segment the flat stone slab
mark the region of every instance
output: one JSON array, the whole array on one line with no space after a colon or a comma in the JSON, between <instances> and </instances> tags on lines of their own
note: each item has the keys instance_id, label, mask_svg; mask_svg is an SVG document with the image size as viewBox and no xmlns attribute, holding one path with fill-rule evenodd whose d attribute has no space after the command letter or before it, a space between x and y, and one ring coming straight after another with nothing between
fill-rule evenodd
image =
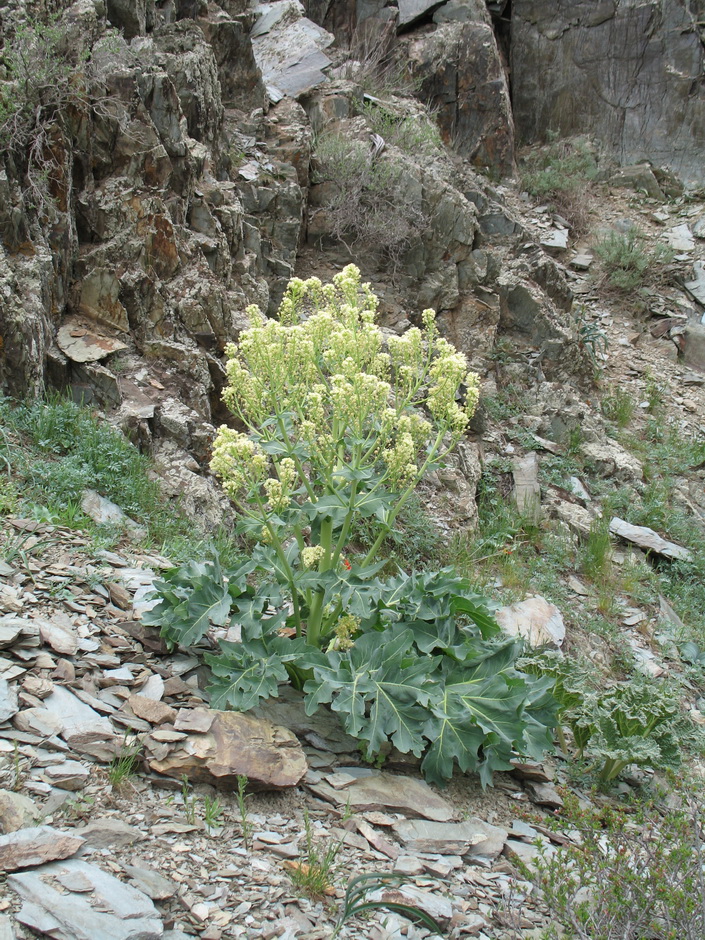
<instances>
[{"instance_id":1,"label":"flat stone slab","mask_svg":"<svg viewBox=\"0 0 705 940\"><path fill-rule=\"evenodd\" d=\"M334 42L334 36L301 14L302 9L300 5L289 0L280 0L266 8L262 7L263 15L258 18L251 32L253 52L267 88L270 99L276 102L286 95L295 97L328 80L323 70L332 64L332 60L322 51Z\"/></svg>"},{"instance_id":2,"label":"flat stone slab","mask_svg":"<svg viewBox=\"0 0 705 940\"><path fill-rule=\"evenodd\" d=\"M432 12L443 4L444 0L398 0L399 15L398 20L398 27L406 27L422 17Z\"/></svg>"},{"instance_id":3,"label":"flat stone slab","mask_svg":"<svg viewBox=\"0 0 705 940\"><path fill-rule=\"evenodd\" d=\"M118 818L112 817L99 817L89 822L84 828L75 831L85 840L87 846L94 848L101 849L109 847L124 847L146 838L144 833Z\"/></svg>"},{"instance_id":4,"label":"flat stone slab","mask_svg":"<svg viewBox=\"0 0 705 940\"><path fill-rule=\"evenodd\" d=\"M615 516L610 522L609 529L612 534L636 545L645 551L650 551L672 560L688 560L692 559L692 553L687 549L660 536L653 530L647 527L633 525Z\"/></svg>"},{"instance_id":5,"label":"flat stone slab","mask_svg":"<svg viewBox=\"0 0 705 940\"><path fill-rule=\"evenodd\" d=\"M693 235L687 223L683 223L669 230L664 234L664 238L671 248L677 251L692 251L695 247L695 243Z\"/></svg>"},{"instance_id":6,"label":"flat stone slab","mask_svg":"<svg viewBox=\"0 0 705 940\"><path fill-rule=\"evenodd\" d=\"M60 349L71 360L78 363L93 362L103 359L116 352L126 349L127 345L116 338L105 335L84 326L80 322L72 320L61 326L57 332L56 341Z\"/></svg>"},{"instance_id":7,"label":"flat stone slab","mask_svg":"<svg viewBox=\"0 0 705 940\"><path fill-rule=\"evenodd\" d=\"M684 282L684 289L696 300L705 307L705 264L701 261L696 261L693 266L694 276L691 280Z\"/></svg>"},{"instance_id":8,"label":"flat stone slab","mask_svg":"<svg viewBox=\"0 0 705 940\"><path fill-rule=\"evenodd\" d=\"M12 875L7 883L25 902L17 917L20 922L43 934L48 934L56 940L159 940L163 935L163 924L153 903L145 894L93 865L79 860L72 860L45 865L35 871Z\"/></svg>"},{"instance_id":9,"label":"flat stone slab","mask_svg":"<svg viewBox=\"0 0 705 940\"><path fill-rule=\"evenodd\" d=\"M9 720L18 712L19 708L18 696L16 687L12 686L4 679L0 679L0 722L4 722Z\"/></svg>"},{"instance_id":10,"label":"flat stone slab","mask_svg":"<svg viewBox=\"0 0 705 940\"><path fill-rule=\"evenodd\" d=\"M439 823L422 820L402 820L394 824L393 830L407 850L414 854L432 854L465 856L471 854L478 854L496 857L501 852L507 837L507 831L487 824L479 820L472 819L458 823Z\"/></svg>"},{"instance_id":11,"label":"flat stone slab","mask_svg":"<svg viewBox=\"0 0 705 940\"><path fill-rule=\"evenodd\" d=\"M40 826L18 830L0 837L0 871L11 872L19 869L37 866L59 859L64 859L76 853L84 843L82 837L66 833L48 826Z\"/></svg>"},{"instance_id":12,"label":"flat stone slab","mask_svg":"<svg viewBox=\"0 0 705 940\"><path fill-rule=\"evenodd\" d=\"M443 823L452 819L454 814L453 807L435 792L423 781L414 778L380 772L374 772L358 778L348 786L338 789L324 782L309 786L311 790L329 802L339 805L349 805L354 812L365 812L379 810L394 811Z\"/></svg>"}]
</instances>

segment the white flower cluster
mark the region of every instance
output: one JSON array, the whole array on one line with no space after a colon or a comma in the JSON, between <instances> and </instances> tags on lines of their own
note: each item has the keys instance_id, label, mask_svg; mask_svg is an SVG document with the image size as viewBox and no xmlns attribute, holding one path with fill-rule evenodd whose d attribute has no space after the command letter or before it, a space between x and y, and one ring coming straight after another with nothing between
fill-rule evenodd
<instances>
[{"instance_id":1,"label":"white flower cluster","mask_svg":"<svg viewBox=\"0 0 705 940\"><path fill-rule=\"evenodd\" d=\"M246 498L259 485L271 510L277 513L289 505L296 485L314 486L323 479L330 486L340 466L377 467L393 489L411 485L420 474L435 435L449 433L454 445L477 405L478 377L468 372L465 357L439 336L432 309L422 313L423 330L413 327L401 336L385 338L374 322L378 301L368 284L361 284L359 269L350 264L328 284L323 286L318 278L291 280L276 320L266 319L256 307L247 308L252 326L228 349L228 386L222 397L230 409L250 430L249 436L221 427L215 447L211 469L223 479L227 493ZM257 441L276 441L283 446L283 456L271 458L275 473ZM463 406L455 399L462 382L468 388Z\"/></svg>"}]
</instances>

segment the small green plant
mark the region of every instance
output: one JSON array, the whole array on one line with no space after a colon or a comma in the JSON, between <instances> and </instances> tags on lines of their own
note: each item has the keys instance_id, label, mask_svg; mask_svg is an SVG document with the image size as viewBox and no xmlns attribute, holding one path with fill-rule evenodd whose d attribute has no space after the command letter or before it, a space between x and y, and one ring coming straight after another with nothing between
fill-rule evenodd
<instances>
[{"instance_id":1,"label":"small green plant","mask_svg":"<svg viewBox=\"0 0 705 940\"><path fill-rule=\"evenodd\" d=\"M578 233L587 230L588 218L586 193L591 183L596 180L599 172L596 158L586 141L566 139L553 141L547 145L531 152L524 159L521 174L522 184L529 194L550 204L552 208L566 218Z\"/></svg>"},{"instance_id":2,"label":"small green plant","mask_svg":"<svg viewBox=\"0 0 705 940\"><path fill-rule=\"evenodd\" d=\"M705 811L701 793L688 792L684 785L677 786L670 805L658 798L624 806L582 809L576 797L567 794L560 824L581 833L580 843L549 853L542 847L531 869L524 867L524 875L541 889L546 904L568 940L643 940L648 937L663 940L700 940L705 934L705 850L703 842Z\"/></svg>"},{"instance_id":3,"label":"small green plant","mask_svg":"<svg viewBox=\"0 0 705 940\"><path fill-rule=\"evenodd\" d=\"M618 428L622 429L628 426L632 419L635 408L635 404L633 399L627 391L623 389L617 389L612 393L604 397L601 404L601 409L604 416L609 420L614 422Z\"/></svg>"},{"instance_id":4,"label":"small green plant","mask_svg":"<svg viewBox=\"0 0 705 940\"><path fill-rule=\"evenodd\" d=\"M207 794L204 797L204 821L206 826L209 830L217 827L218 822L223 814L223 809L222 805L217 797L212 797Z\"/></svg>"},{"instance_id":5,"label":"small green plant","mask_svg":"<svg viewBox=\"0 0 705 940\"><path fill-rule=\"evenodd\" d=\"M429 113L407 114L397 114L384 104L366 103L363 108L363 113L372 131L382 137L386 143L396 146L401 150L412 155L428 156L438 152L442 148L443 144L439 129Z\"/></svg>"},{"instance_id":6,"label":"small green plant","mask_svg":"<svg viewBox=\"0 0 705 940\"><path fill-rule=\"evenodd\" d=\"M639 287L658 283L665 275L666 266L673 261L674 251L660 242L651 248L644 233L636 227L624 234L612 231L595 244L595 251L600 260L604 279L608 286L622 293L634 292Z\"/></svg>"},{"instance_id":7,"label":"small green plant","mask_svg":"<svg viewBox=\"0 0 705 940\"><path fill-rule=\"evenodd\" d=\"M656 416L663 410L664 401L667 393L663 385L655 379L655 377L648 371L645 376L645 381L646 409L648 414Z\"/></svg>"},{"instance_id":8,"label":"small green plant","mask_svg":"<svg viewBox=\"0 0 705 940\"><path fill-rule=\"evenodd\" d=\"M612 544L609 527L609 515L606 511L602 516L595 519L592 523L588 534L581 547L581 568L584 574L591 579L602 583L609 578L612 565Z\"/></svg>"},{"instance_id":9,"label":"small green plant","mask_svg":"<svg viewBox=\"0 0 705 940\"><path fill-rule=\"evenodd\" d=\"M349 880L332 937L336 938L346 922L366 911L376 909L393 911L443 937L444 932L436 920L430 915L416 906L404 903L401 899L404 895L399 895L399 900L395 897L374 899L368 896L374 892L381 892L386 888L396 886L405 881L405 876L394 873L365 873Z\"/></svg>"},{"instance_id":10,"label":"small green plant","mask_svg":"<svg viewBox=\"0 0 705 940\"><path fill-rule=\"evenodd\" d=\"M248 815L246 802L247 794L248 779L246 775L238 775L237 780L237 798L240 820L241 833L245 850L249 849L253 829L252 824L249 820Z\"/></svg>"},{"instance_id":11,"label":"small green plant","mask_svg":"<svg viewBox=\"0 0 705 940\"><path fill-rule=\"evenodd\" d=\"M136 773L138 761L142 750L140 742L128 742L126 739L121 752L111 762L108 768L108 779L112 787L117 790L128 784Z\"/></svg>"},{"instance_id":12,"label":"small green plant","mask_svg":"<svg viewBox=\"0 0 705 940\"><path fill-rule=\"evenodd\" d=\"M311 898L321 898L325 896L333 881L337 867L337 860L344 841L344 834L339 841L332 841L323 849L319 848L314 837L313 829L307 809L304 809L305 852L303 861L295 864L289 871L292 882Z\"/></svg>"},{"instance_id":13,"label":"small green plant","mask_svg":"<svg viewBox=\"0 0 705 940\"><path fill-rule=\"evenodd\" d=\"M196 825L196 807L197 803L195 795L191 791L190 783L187 774L181 775L181 790L182 804L184 808L184 814L188 824L191 825Z\"/></svg>"},{"instance_id":14,"label":"small green plant","mask_svg":"<svg viewBox=\"0 0 705 940\"><path fill-rule=\"evenodd\" d=\"M626 768L632 764L656 768L676 767L680 762L678 720L680 713L678 703L672 690L642 677L634 676L626 682L617 684L603 692L587 696L573 714L571 725L582 750L596 759L595 767L601 784L609 784Z\"/></svg>"},{"instance_id":15,"label":"small green plant","mask_svg":"<svg viewBox=\"0 0 705 940\"><path fill-rule=\"evenodd\" d=\"M594 370L598 372L600 368L600 358L604 356L608 347L608 339L597 320L590 318L586 305L579 305L574 312L579 347L588 357Z\"/></svg>"}]
</instances>

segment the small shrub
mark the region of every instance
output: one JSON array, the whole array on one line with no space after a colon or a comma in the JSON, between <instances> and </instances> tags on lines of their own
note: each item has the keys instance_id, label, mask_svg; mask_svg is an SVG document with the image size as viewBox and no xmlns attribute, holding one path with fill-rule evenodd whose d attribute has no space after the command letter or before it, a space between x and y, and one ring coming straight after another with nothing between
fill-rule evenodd
<instances>
[{"instance_id":1,"label":"small shrub","mask_svg":"<svg viewBox=\"0 0 705 940\"><path fill-rule=\"evenodd\" d=\"M413 95L418 85L409 67L408 58L401 54L397 43L395 25L392 20L381 29L370 27L370 21L360 26L354 31L341 68L342 77L355 82L361 90L373 96L382 98L392 95Z\"/></svg>"},{"instance_id":2,"label":"small shrub","mask_svg":"<svg viewBox=\"0 0 705 940\"><path fill-rule=\"evenodd\" d=\"M674 251L660 242L650 247L643 232L635 227L626 233L610 232L595 245L595 252L600 259L604 278L608 286L620 292L628 293L648 284L655 284L665 276L665 267L673 260Z\"/></svg>"},{"instance_id":3,"label":"small shrub","mask_svg":"<svg viewBox=\"0 0 705 940\"><path fill-rule=\"evenodd\" d=\"M422 206L407 186L403 185L404 166L388 154L374 156L368 144L327 132L318 138L315 149L316 169L312 180L317 183L328 183L330 194L325 203L331 234L351 248L356 245L371 255L380 258L394 269L403 256L429 224Z\"/></svg>"},{"instance_id":4,"label":"small shrub","mask_svg":"<svg viewBox=\"0 0 705 940\"><path fill-rule=\"evenodd\" d=\"M412 155L429 156L439 151L443 145L439 129L430 114L399 115L383 105L368 103L363 108L364 115L372 131L382 137L387 144L392 144L401 150Z\"/></svg>"},{"instance_id":5,"label":"small shrub","mask_svg":"<svg viewBox=\"0 0 705 940\"><path fill-rule=\"evenodd\" d=\"M599 172L596 158L584 141L567 139L553 142L529 154L525 159L521 177L522 184L529 194L550 204L553 209L565 217L578 233L586 231L588 221L586 187L597 178Z\"/></svg>"},{"instance_id":6,"label":"small shrub","mask_svg":"<svg viewBox=\"0 0 705 940\"><path fill-rule=\"evenodd\" d=\"M550 854L544 850L524 874L541 889L545 903L569 940L644 940L649 937L664 940L700 940L705 934L705 883L703 879L705 810L702 793L690 794L681 785L670 805L656 800L613 808L581 809L576 797L567 796L560 824L580 832L581 842Z\"/></svg>"}]
</instances>

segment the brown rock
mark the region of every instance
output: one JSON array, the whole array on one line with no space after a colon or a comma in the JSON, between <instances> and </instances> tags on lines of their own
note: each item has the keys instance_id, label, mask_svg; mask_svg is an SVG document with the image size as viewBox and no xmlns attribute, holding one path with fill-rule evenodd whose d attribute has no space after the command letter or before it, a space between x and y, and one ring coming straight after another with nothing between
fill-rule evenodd
<instances>
[{"instance_id":1,"label":"brown rock","mask_svg":"<svg viewBox=\"0 0 705 940\"><path fill-rule=\"evenodd\" d=\"M0 837L0 870L7 872L40 865L50 861L64 859L75 854L84 842L82 838L60 831L48 826L18 830Z\"/></svg>"},{"instance_id":2,"label":"brown rock","mask_svg":"<svg viewBox=\"0 0 705 940\"><path fill-rule=\"evenodd\" d=\"M128 700L128 704L136 716L157 725L167 722L175 722L177 715L176 710L163 702L154 700L141 695L132 695Z\"/></svg>"},{"instance_id":3,"label":"brown rock","mask_svg":"<svg viewBox=\"0 0 705 940\"><path fill-rule=\"evenodd\" d=\"M239 774L247 776L251 786L258 789L278 789L297 785L307 771L306 758L296 737L286 729L250 715L231 712L210 711L211 720L209 730L204 733L191 733L182 741L175 743L161 759L146 757L151 770L179 779L185 774L192 782L206 782L226 788L236 787ZM149 750L150 742L147 736L145 745ZM177 719L175 727L183 727Z\"/></svg>"}]
</instances>

